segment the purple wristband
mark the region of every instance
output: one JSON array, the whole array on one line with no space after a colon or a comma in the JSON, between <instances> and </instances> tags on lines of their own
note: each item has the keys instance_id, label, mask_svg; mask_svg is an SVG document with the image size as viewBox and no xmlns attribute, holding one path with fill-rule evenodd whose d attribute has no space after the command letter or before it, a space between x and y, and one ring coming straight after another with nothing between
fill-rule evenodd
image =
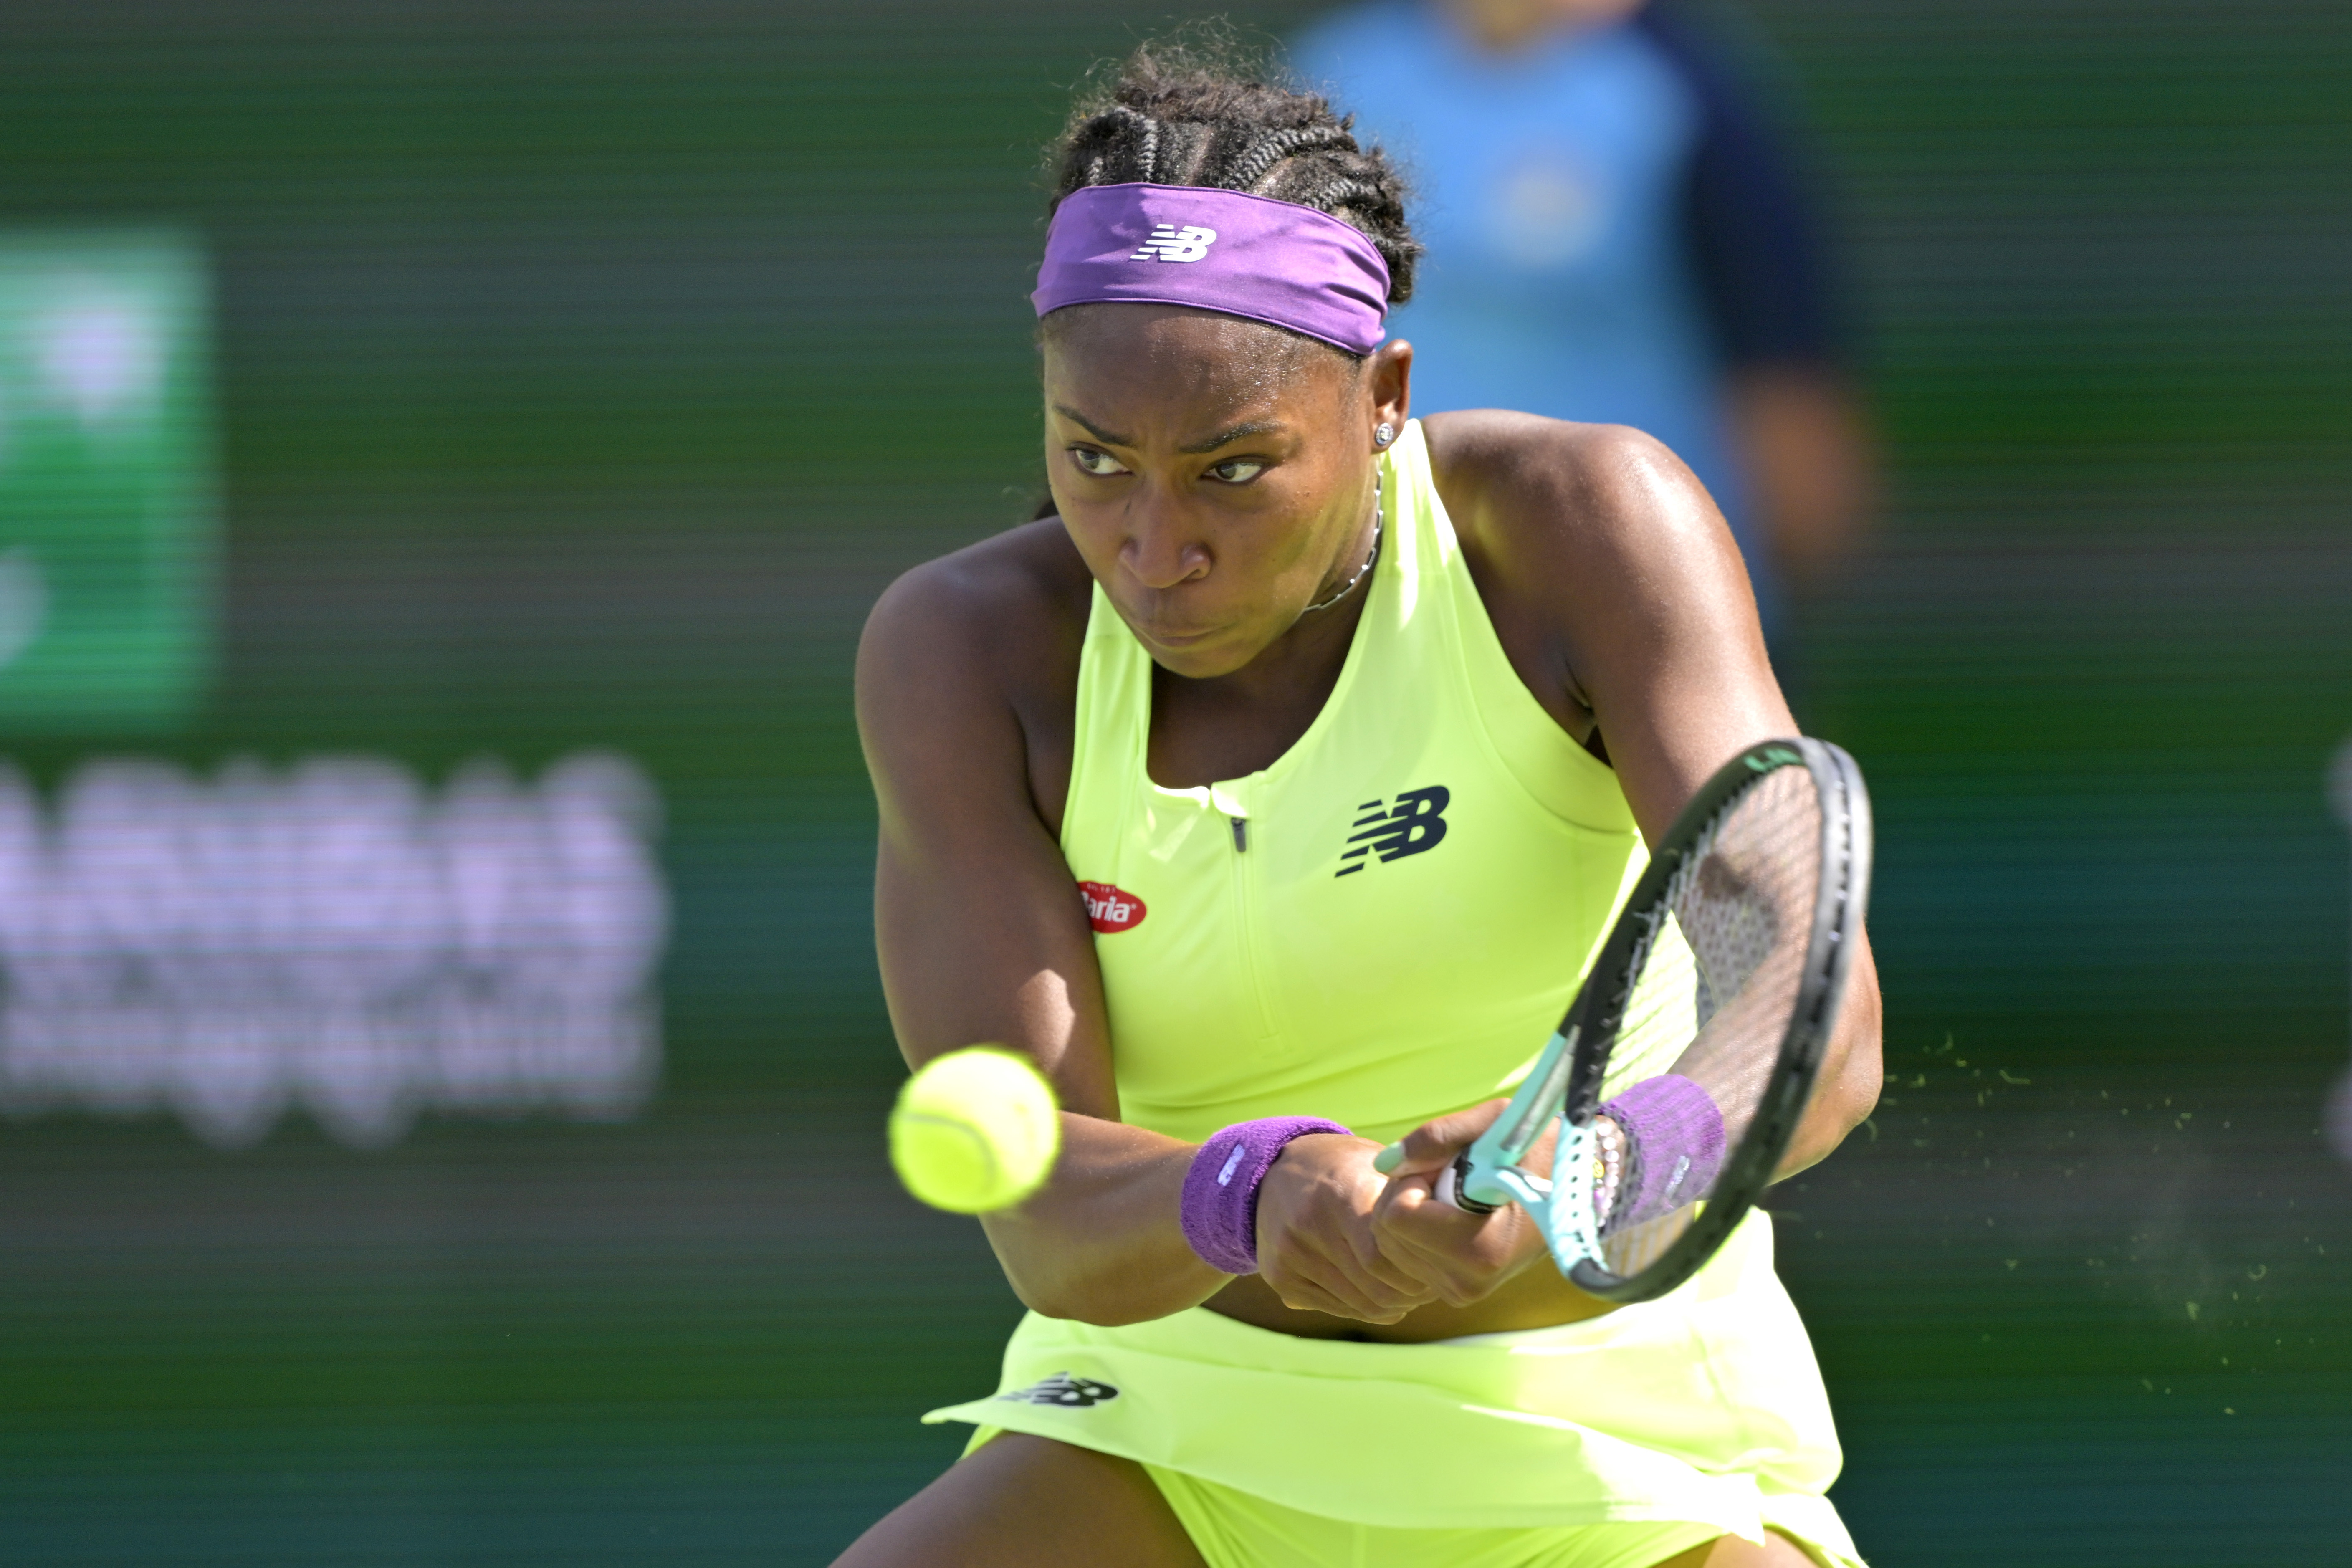
<instances>
[{"instance_id":1,"label":"purple wristband","mask_svg":"<svg viewBox=\"0 0 2352 1568\"><path fill-rule=\"evenodd\" d=\"M1622 1191L1607 1226L1612 1230L1644 1223L1703 1196L1710 1190L1724 1158L1726 1137L1721 1112L1704 1089L1685 1077L1669 1075L1641 1082L1599 1109L1625 1133L1628 1189Z\"/></svg>"},{"instance_id":2,"label":"purple wristband","mask_svg":"<svg viewBox=\"0 0 2352 1568\"><path fill-rule=\"evenodd\" d=\"M1296 1137L1319 1133L1351 1135L1348 1128L1325 1119L1279 1116L1234 1124L1217 1132L1196 1152L1182 1186L1180 1213L1183 1233L1195 1252L1213 1267L1231 1275L1253 1274L1257 1270L1255 1227L1260 1185L1283 1148Z\"/></svg>"}]
</instances>

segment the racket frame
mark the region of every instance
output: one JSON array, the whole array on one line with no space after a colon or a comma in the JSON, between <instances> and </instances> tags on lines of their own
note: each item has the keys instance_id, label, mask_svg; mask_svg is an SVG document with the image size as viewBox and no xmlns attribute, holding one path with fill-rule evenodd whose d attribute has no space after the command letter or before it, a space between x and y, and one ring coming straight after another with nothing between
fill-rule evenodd
<instances>
[{"instance_id":1,"label":"racket frame","mask_svg":"<svg viewBox=\"0 0 2352 1568\"><path fill-rule=\"evenodd\" d=\"M1552 1039L1495 1124L1459 1156L1442 1194L1474 1214L1516 1201L1536 1219L1563 1274L1589 1294L1622 1304L1652 1300L1678 1287L1706 1262L1768 1186L1803 1113L1838 1016L1867 905L1873 843L1870 806L1858 768L1842 748L1811 738L1764 741L1743 751L1707 780L1680 813L1640 879ZM1759 1110L1688 1227L1652 1264L1628 1277L1603 1267L1591 1179L1591 1147L1602 1080L1638 972L1664 919L1664 897L1675 875L1707 847L1707 826L1732 797L1787 765L1807 768L1821 803L1820 862L1812 927L1792 1014ZM1559 1128L1551 1181L1518 1167L1549 1124Z\"/></svg>"}]
</instances>

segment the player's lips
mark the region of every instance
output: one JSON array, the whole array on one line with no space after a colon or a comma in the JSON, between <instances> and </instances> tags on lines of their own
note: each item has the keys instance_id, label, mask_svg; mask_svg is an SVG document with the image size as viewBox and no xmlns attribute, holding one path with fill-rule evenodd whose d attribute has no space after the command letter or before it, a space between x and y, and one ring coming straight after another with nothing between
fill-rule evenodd
<instances>
[{"instance_id":1,"label":"player's lips","mask_svg":"<svg viewBox=\"0 0 2352 1568\"><path fill-rule=\"evenodd\" d=\"M1155 626L1148 623L1137 628L1152 643L1164 647L1180 648L1197 645L1219 634L1224 628L1212 627L1197 630L1185 630Z\"/></svg>"},{"instance_id":2,"label":"player's lips","mask_svg":"<svg viewBox=\"0 0 2352 1568\"><path fill-rule=\"evenodd\" d=\"M1140 603L1117 605L1120 616L1137 637L1153 647L1168 651L1186 650L1230 634L1234 628L1229 621L1205 622L1182 615L1189 609L1195 616L1207 605L1185 602L1189 595L1161 593L1138 596Z\"/></svg>"}]
</instances>

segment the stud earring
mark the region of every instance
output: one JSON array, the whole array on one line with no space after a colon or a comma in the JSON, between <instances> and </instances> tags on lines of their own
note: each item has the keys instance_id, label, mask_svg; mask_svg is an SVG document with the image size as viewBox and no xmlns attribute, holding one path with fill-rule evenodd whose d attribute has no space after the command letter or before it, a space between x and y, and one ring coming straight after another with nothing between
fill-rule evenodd
<instances>
[{"instance_id":1,"label":"stud earring","mask_svg":"<svg viewBox=\"0 0 2352 1568\"><path fill-rule=\"evenodd\" d=\"M1395 437L1395 431L1392 426L1385 422L1377 426L1374 435L1376 447L1384 447L1391 444Z\"/></svg>"}]
</instances>

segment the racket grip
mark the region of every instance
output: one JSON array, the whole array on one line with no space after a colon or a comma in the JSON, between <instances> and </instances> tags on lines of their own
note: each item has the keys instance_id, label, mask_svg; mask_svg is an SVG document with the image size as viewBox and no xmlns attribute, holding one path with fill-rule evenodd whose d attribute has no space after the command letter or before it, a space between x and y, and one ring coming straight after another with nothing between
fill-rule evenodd
<instances>
[{"instance_id":1,"label":"racket grip","mask_svg":"<svg viewBox=\"0 0 2352 1568\"><path fill-rule=\"evenodd\" d=\"M1483 1215L1494 1213L1497 1205L1484 1203L1469 1196L1463 1189L1470 1170L1470 1152L1466 1149L1439 1173L1433 1187L1433 1194L1437 1200L1473 1215Z\"/></svg>"}]
</instances>

